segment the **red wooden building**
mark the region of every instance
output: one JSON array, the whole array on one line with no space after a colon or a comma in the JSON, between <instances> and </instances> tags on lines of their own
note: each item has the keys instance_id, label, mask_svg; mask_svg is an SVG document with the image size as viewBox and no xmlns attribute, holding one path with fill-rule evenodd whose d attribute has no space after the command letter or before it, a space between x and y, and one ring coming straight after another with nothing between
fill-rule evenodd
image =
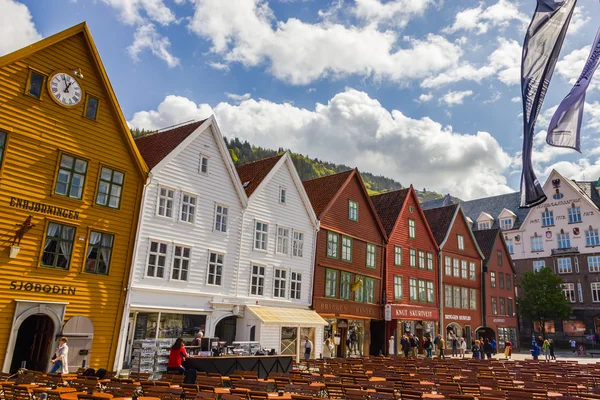
<instances>
[{"instance_id":1,"label":"red wooden building","mask_svg":"<svg viewBox=\"0 0 600 400\"><path fill-rule=\"evenodd\" d=\"M392 321L387 326L387 337L394 336L396 340L396 355L400 352L398 347L400 343L399 334L415 334L420 338L427 336L433 339L439 332L439 282L438 246L412 186L410 188L386 193L371 197L388 237L386 251L384 300L386 310Z\"/></svg>"},{"instance_id":2,"label":"red wooden building","mask_svg":"<svg viewBox=\"0 0 600 400\"><path fill-rule=\"evenodd\" d=\"M330 323L326 328L325 339L329 338L335 342L337 356L378 354L385 351L385 327L383 319L382 298L382 282L386 239L386 235L357 169L303 182L315 212L320 222L320 230L317 235L313 292L313 308Z\"/></svg>"},{"instance_id":3,"label":"red wooden building","mask_svg":"<svg viewBox=\"0 0 600 400\"><path fill-rule=\"evenodd\" d=\"M466 218L458 204L449 206L425 210L425 215L440 249L439 254L441 311L440 322L442 329L446 334L447 348L451 348L452 337L464 337L470 349L475 333L483 324L482 293L482 262L484 258Z\"/></svg>"},{"instance_id":4,"label":"red wooden building","mask_svg":"<svg viewBox=\"0 0 600 400\"><path fill-rule=\"evenodd\" d=\"M505 340L509 340L516 349L518 345L517 341L518 335L518 325L516 313L514 280L515 274L514 266L500 228L474 231L474 235L485 258L483 268L485 287L482 307L485 311L482 327L477 332L478 337L492 338L496 339L499 349L503 349Z\"/></svg>"}]
</instances>

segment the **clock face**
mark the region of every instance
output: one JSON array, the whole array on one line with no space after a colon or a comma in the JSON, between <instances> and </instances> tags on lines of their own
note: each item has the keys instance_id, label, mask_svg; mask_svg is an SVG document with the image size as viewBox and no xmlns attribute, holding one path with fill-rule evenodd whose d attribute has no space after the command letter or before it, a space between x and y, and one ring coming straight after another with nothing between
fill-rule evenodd
<instances>
[{"instance_id":1,"label":"clock face","mask_svg":"<svg viewBox=\"0 0 600 400\"><path fill-rule=\"evenodd\" d=\"M77 80L67 73L59 72L52 76L48 83L48 89L54 100L59 104L68 107L76 106L82 100L82 90Z\"/></svg>"}]
</instances>

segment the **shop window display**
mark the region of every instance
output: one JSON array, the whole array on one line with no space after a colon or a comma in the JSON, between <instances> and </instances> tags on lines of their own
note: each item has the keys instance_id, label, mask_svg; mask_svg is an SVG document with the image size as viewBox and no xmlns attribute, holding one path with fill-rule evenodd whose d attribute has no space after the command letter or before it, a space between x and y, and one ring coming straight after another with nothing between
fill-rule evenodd
<instances>
[{"instance_id":1,"label":"shop window display","mask_svg":"<svg viewBox=\"0 0 600 400\"><path fill-rule=\"evenodd\" d=\"M347 344L347 355L358 355L362 356L363 354L364 327L364 322L361 320L348 320L348 330L346 342Z\"/></svg>"}]
</instances>

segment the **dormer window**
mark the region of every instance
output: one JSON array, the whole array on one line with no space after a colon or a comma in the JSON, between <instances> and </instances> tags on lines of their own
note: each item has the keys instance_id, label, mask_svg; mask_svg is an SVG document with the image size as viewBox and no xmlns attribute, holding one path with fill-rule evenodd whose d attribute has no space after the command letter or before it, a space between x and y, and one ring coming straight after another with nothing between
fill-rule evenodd
<instances>
[{"instance_id":1,"label":"dormer window","mask_svg":"<svg viewBox=\"0 0 600 400\"><path fill-rule=\"evenodd\" d=\"M491 227L491 223L489 222L478 222L478 229L483 230L490 229Z\"/></svg>"},{"instance_id":2,"label":"dormer window","mask_svg":"<svg viewBox=\"0 0 600 400\"><path fill-rule=\"evenodd\" d=\"M508 230L512 229L513 223L512 219L510 218L500 219L501 230Z\"/></svg>"},{"instance_id":3,"label":"dormer window","mask_svg":"<svg viewBox=\"0 0 600 400\"><path fill-rule=\"evenodd\" d=\"M494 223L494 217L493 217L489 214L485 212L482 212L477 219L477 228L478 230L482 230L491 229Z\"/></svg>"}]
</instances>

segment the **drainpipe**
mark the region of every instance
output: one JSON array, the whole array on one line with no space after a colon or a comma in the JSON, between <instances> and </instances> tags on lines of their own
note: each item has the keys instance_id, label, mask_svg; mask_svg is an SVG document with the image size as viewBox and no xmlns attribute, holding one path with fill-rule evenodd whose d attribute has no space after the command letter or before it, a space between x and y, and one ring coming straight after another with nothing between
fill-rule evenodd
<instances>
[{"instance_id":1,"label":"drainpipe","mask_svg":"<svg viewBox=\"0 0 600 400\"><path fill-rule=\"evenodd\" d=\"M438 278L439 284L438 297L440 306L439 309L440 313L439 314L439 333L445 337L446 335L444 328L443 322L444 318L444 313L445 297L443 296L444 292L443 279L442 266L446 266L442 263L443 259L443 252L440 248L438 259Z\"/></svg>"},{"instance_id":2,"label":"drainpipe","mask_svg":"<svg viewBox=\"0 0 600 400\"><path fill-rule=\"evenodd\" d=\"M239 297L238 296L239 282L240 276L239 278L239 273L241 265L242 242L243 236L244 227L245 219L245 213L249 205L246 205L245 209L242 203L242 209L241 224L238 242L237 248L239 249L237 257L237 265L236 270L234 275L235 277L235 298Z\"/></svg>"},{"instance_id":3,"label":"drainpipe","mask_svg":"<svg viewBox=\"0 0 600 400\"><path fill-rule=\"evenodd\" d=\"M312 263L310 277L310 283L308 286L308 305L311 306L313 305L313 297L312 299L313 291L314 281L316 266L316 258L317 236L320 229L320 221L317 220L317 225L313 229L312 251L311 258Z\"/></svg>"},{"instance_id":4,"label":"drainpipe","mask_svg":"<svg viewBox=\"0 0 600 400\"><path fill-rule=\"evenodd\" d=\"M480 261L482 267L481 270L481 296L482 302L481 300L482 320L482 325L483 327L487 327L486 315L486 303L487 305L486 296L487 298L486 288L485 283L486 285L486 277L487 271L484 270L484 268L483 261Z\"/></svg>"}]
</instances>

